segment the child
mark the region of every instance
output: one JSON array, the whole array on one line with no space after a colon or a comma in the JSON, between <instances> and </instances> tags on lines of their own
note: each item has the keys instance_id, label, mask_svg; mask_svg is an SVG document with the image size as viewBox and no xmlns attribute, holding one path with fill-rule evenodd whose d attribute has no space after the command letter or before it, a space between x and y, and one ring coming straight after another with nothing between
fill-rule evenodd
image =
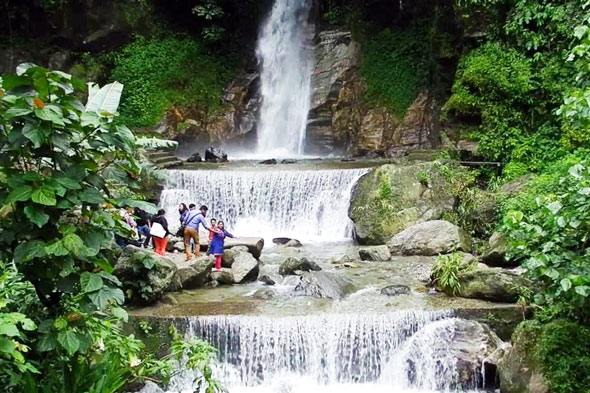
<instances>
[{"instance_id":1,"label":"child","mask_svg":"<svg viewBox=\"0 0 590 393\"><path fill-rule=\"evenodd\" d=\"M213 228L212 229L214 233L213 238L210 245L210 253L216 257L215 268L216 271L221 271L221 266L223 257L224 249L224 241L225 237L235 237L225 230L223 221L219 221L217 224L217 227Z\"/></svg>"},{"instance_id":2,"label":"child","mask_svg":"<svg viewBox=\"0 0 590 393\"><path fill-rule=\"evenodd\" d=\"M213 239L214 234L215 232L210 228L215 228L216 226L216 220L217 219L213 218L210 220L209 239L207 252L207 256L211 254L211 243Z\"/></svg>"}]
</instances>

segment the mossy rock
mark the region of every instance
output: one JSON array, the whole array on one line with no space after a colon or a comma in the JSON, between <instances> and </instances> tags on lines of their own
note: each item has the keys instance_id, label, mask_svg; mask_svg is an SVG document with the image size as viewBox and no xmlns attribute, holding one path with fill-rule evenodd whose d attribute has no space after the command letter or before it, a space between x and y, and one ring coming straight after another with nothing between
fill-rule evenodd
<instances>
[{"instance_id":1,"label":"mossy rock","mask_svg":"<svg viewBox=\"0 0 590 393\"><path fill-rule=\"evenodd\" d=\"M455 199L450 190L449 184L444 176L432 162L413 163L388 164L376 168L361 178L355 186L352 195L349 216L354 223L355 238L362 244L384 244L394 235L415 224L430 220L440 219L442 213L453 208Z\"/></svg>"}]
</instances>

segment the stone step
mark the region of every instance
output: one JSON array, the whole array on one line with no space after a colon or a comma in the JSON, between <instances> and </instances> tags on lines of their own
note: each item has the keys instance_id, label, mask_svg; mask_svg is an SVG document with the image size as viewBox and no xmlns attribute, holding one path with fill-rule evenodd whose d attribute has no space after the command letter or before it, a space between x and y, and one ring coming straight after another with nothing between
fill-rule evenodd
<instances>
[{"instance_id":1,"label":"stone step","mask_svg":"<svg viewBox=\"0 0 590 393\"><path fill-rule=\"evenodd\" d=\"M161 169L167 169L181 166L185 163L181 160L177 159L173 161L163 162L165 163L155 164Z\"/></svg>"},{"instance_id":2,"label":"stone step","mask_svg":"<svg viewBox=\"0 0 590 393\"><path fill-rule=\"evenodd\" d=\"M172 153L169 151L154 151L152 152L147 152L147 156L151 159L156 159L156 158L172 156Z\"/></svg>"},{"instance_id":3,"label":"stone step","mask_svg":"<svg viewBox=\"0 0 590 393\"><path fill-rule=\"evenodd\" d=\"M171 155L168 155L159 157L155 158L152 158L150 159L153 163L157 165L164 164L169 162L180 161L176 156Z\"/></svg>"}]
</instances>

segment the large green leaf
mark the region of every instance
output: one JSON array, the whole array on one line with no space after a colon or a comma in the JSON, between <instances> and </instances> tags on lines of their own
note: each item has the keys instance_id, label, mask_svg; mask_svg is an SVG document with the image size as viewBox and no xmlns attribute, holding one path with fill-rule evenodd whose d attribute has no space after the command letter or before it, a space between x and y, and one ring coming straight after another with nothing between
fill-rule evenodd
<instances>
[{"instance_id":1,"label":"large green leaf","mask_svg":"<svg viewBox=\"0 0 590 393\"><path fill-rule=\"evenodd\" d=\"M49 121L57 125L61 125L61 126L65 125L63 118L63 114L60 108L54 105L46 105L43 109L35 108L34 111L36 116L41 119Z\"/></svg>"},{"instance_id":2,"label":"large green leaf","mask_svg":"<svg viewBox=\"0 0 590 393\"><path fill-rule=\"evenodd\" d=\"M49 215L45 214L45 213L34 206L33 205L29 205L24 208L24 212L27 217L35 224L39 227L41 227L47 223L49 219Z\"/></svg>"},{"instance_id":3,"label":"large green leaf","mask_svg":"<svg viewBox=\"0 0 590 393\"><path fill-rule=\"evenodd\" d=\"M103 281L100 275L86 272L81 275L80 280L81 285L84 292L88 293L96 291L102 288L104 285Z\"/></svg>"},{"instance_id":4,"label":"large green leaf","mask_svg":"<svg viewBox=\"0 0 590 393\"><path fill-rule=\"evenodd\" d=\"M72 233L65 236L64 237L61 241L64 247L71 252L77 254L81 252L81 251L85 246L84 247L84 242L82 240L77 234Z\"/></svg>"},{"instance_id":5,"label":"large green leaf","mask_svg":"<svg viewBox=\"0 0 590 393\"><path fill-rule=\"evenodd\" d=\"M15 350L16 346L14 342L10 339L0 337L0 352L7 353L9 353Z\"/></svg>"},{"instance_id":6,"label":"large green leaf","mask_svg":"<svg viewBox=\"0 0 590 393\"><path fill-rule=\"evenodd\" d=\"M27 185L23 185L15 189L11 192L10 192L5 201L6 204L10 204L19 201L26 201L31 197L33 190L31 186Z\"/></svg>"},{"instance_id":7,"label":"large green leaf","mask_svg":"<svg viewBox=\"0 0 590 393\"><path fill-rule=\"evenodd\" d=\"M16 337L20 335L18 328L14 324L10 323L2 322L0 320L0 335L2 335L10 337Z\"/></svg>"},{"instance_id":8,"label":"large green leaf","mask_svg":"<svg viewBox=\"0 0 590 393\"><path fill-rule=\"evenodd\" d=\"M70 330L62 331L58 334L57 340L61 345L68 353L71 356L78 350L80 346L80 342L77 336L74 332Z\"/></svg>"},{"instance_id":9,"label":"large green leaf","mask_svg":"<svg viewBox=\"0 0 590 393\"><path fill-rule=\"evenodd\" d=\"M37 127L29 123L28 123L23 127L22 131L23 135L33 143L34 148L39 148L41 145L44 139L44 135L42 131Z\"/></svg>"},{"instance_id":10,"label":"large green leaf","mask_svg":"<svg viewBox=\"0 0 590 393\"><path fill-rule=\"evenodd\" d=\"M87 294L91 300L99 309L103 309L108 305L110 301L114 301L119 304L124 304L124 295L121 289L105 286L103 286L100 290Z\"/></svg>"},{"instance_id":11,"label":"large green leaf","mask_svg":"<svg viewBox=\"0 0 590 393\"><path fill-rule=\"evenodd\" d=\"M31 197L33 202L44 205L51 206L56 206L56 199L54 191L48 187L43 186L38 189L32 192Z\"/></svg>"},{"instance_id":12,"label":"large green leaf","mask_svg":"<svg viewBox=\"0 0 590 393\"><path fill-rule=\"evenodd\" d=\"M24 116L33 112L33 108L26 106L17 107L19 106L13 106L5 111L5 116L7 120L9 120L15 117L17 117Z\"/></svg>"},{"instance_id":13,"label":"large green leaf","mask_svg":"<svg viewBox=\"0 0 590 393\"><path fill-rule=\"evenodd\" d=\"M21 262L25 262L34 258L40 258L46 256L46 252L43 241L38 240L30 240L32 241L25 242L18 245L14 251L14 261L17 263Z\"/></svg>"},{"instance_id":14,"label":"large green leaf","mask_svg":"<svg viewBox=\"0 0 590 393\"><path fill-rule=\"evenodd\" d=\"M98 191L94 189L87 189L82 192L79 195L80 200L84 202L97 204L95 203L103 203L104 199L101 193Z\"/></svg>"},{"instance_id":15,"label":"large green leaf","mask_svg":"<svg viewBox=\"0 0 590 393\"><path fill-rule=\"evenodd\" d=\"M88 83L89 97L85 108L86 112L108 113L113 114L117 112L123 88L122 84L118 82L113 82L102 87L99 90L96 85L92 83Z\"/></svg>"},{"instance_id":16,"label":"large green leaf","mask_svg":"<svg viewBox=\"0 0 590 393\"><path fill-rule=\"evenodd\" d=\"M53 241L55 242L45 247L45 250L47 254L57 256L64 256L69 254L69 253L68 249L66 249L61 241Z\"/></svg>"}]
</instances>

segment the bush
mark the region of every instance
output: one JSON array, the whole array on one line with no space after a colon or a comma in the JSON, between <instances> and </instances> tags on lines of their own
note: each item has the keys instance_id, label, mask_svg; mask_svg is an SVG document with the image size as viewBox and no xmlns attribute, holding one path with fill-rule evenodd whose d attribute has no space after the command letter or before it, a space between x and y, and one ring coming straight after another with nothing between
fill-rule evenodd
<instances>
[{"instance_id":1,"label":"bush","mask_svg":"<svg viewBox=\"0 0 590 393\"><path fill-rule=\"evenodd\" d=\"M462 252L454 252L447 255L439 255L431 272L431 283L437 288L449 294L456 295L461 290L460 277L464 274L475 269L476 265L475 263L469 264L464 263Z\"/></svg>"},{"instance_id":2,"label":"bush","mask_svg":"<svg viewBox=\"0 0 590 393\"><path fill-rule=\"evenodd\" d=\"M201 341L184 343L175 341L169 359L157 360L153 354L145 353L143 343L122 333L122 326L129 316L123 308L124 296L119 279L113 275L113 232L125 236L130 233L117 209L123 205L136 206L153 211L155 207L138 199L137 180L142 171L141 163L136 160L138 153L135 136L129 129L115 121L122 84L114 83L102 88L90 84L86 105L77 98L85 95L80 83L67 74L27 64L17 66L17 75L7 75L0 79L0 248L0 383L9 392L45 393L52 392L117 392L125 382L150 378L167 378L175 372L175 362L187 357L200 360L194 367L204 372L214 354L214 349Z\"/></svg>"},{"instance_id":3,"label":"bush","mask_svg":"<svg viewBox=\"0 0 590 393\"><path fill-rule=\"evenodd\" d=\"M221 108L221 96L225 85L231 77L231 72L222 59L206 52L200 44L185 36L146 39L141 36L113 56L114 68L110 79L119 81L126 86L121 103L121 120L126 124L139 127L157 125L165 111L173 105L187 106L197 104L207 111L214 111Z\"/></svg>"},{"instance_id":4,"label":"bush","mask_svg":"<svg viewBox=\"0 0 590 393\"><path fill-rule=\"evenodd\" d=\"M536 346L535 354L542 365L549 385L550 391L556 393L577 393L590 391L590 328L569 321L557 320L545 325Z\"/></svg>"},{"instance_id":5,"label":"bush","mask_svg":"<svg viewBox=\"0 0 590 393\"><path fill-rule=\"evenodd\" d=\"M563 316L586 323L590 322L590 271L588 237L590 230L590 161L587 153L584 158L572 166L564 166L579 157L569 157L554 166L553 172L536 178L529 189L522 195L507 204L514 208L504 214L502 231L506 233L508 240L508 258L523 259L523 265L528 271L528 275L537 283L534 299L539 306L556 308Z\"/></svg>"},{"instance_id":6,"label":"bush","mask_svg":"<svg viewBox=\"0 0 590 393\"><path fill-rule=\"evenodd\" d=\"M385 29L375 36L363 42L363 62L361 66L361 73L367 84L366 98L370 103L383 105L401 117L405 115L407 109L416 98L421 89L427 85L431 78L431 74L435 63L432 57L432 49L428 39L423 38L427 33L421 30L401 31Z\"/></svg>"}]
</instances>

